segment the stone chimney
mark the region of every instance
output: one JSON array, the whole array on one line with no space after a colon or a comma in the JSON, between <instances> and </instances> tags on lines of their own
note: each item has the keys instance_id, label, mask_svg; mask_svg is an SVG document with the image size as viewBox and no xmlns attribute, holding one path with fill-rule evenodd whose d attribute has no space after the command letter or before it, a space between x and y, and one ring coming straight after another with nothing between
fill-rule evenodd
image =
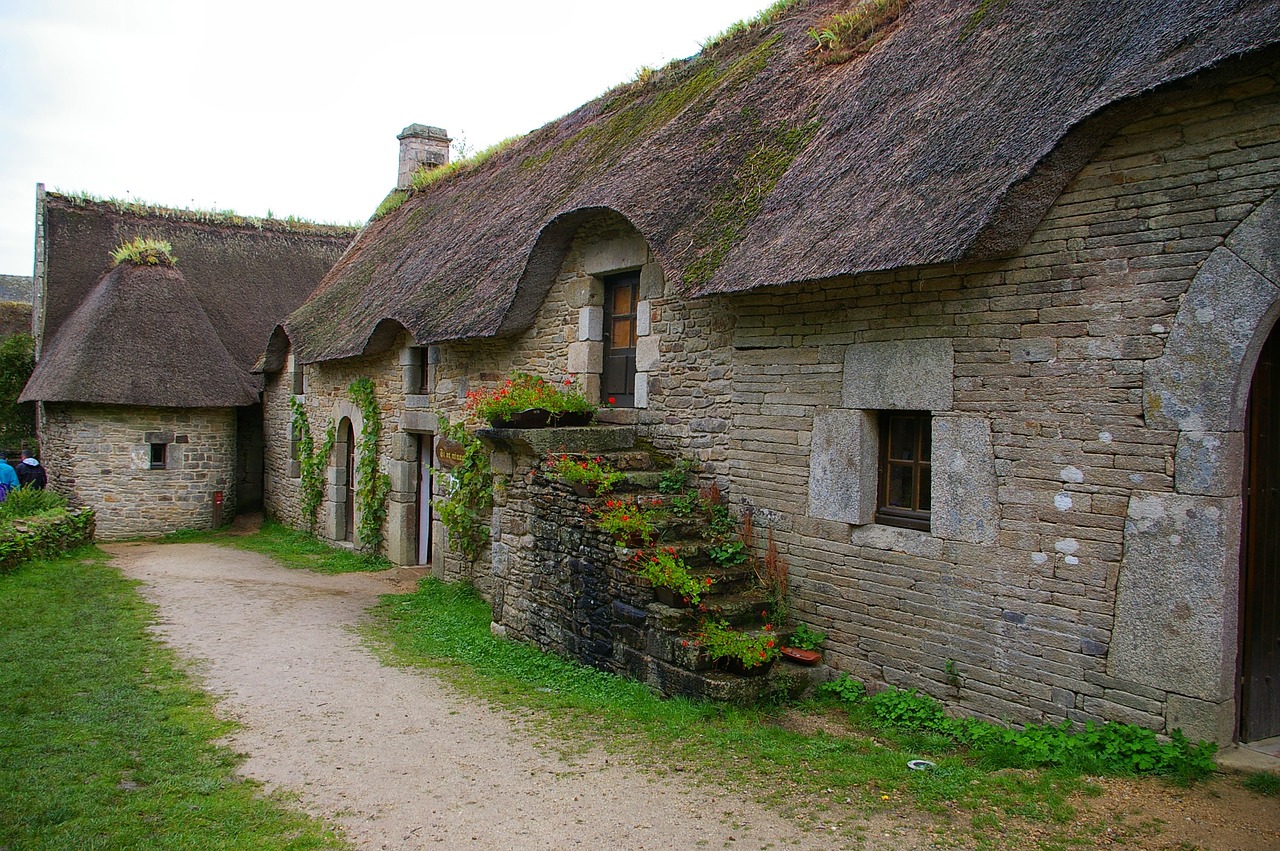
<instances>
[{"instance_id":1,"label":"stone chimney","mask_svg":"<svg viewBox=\"0 0 1280 851\"><path fill-rule=\"evenodd\" d=\"M421 167L434 168L449 164L450 140L445 129L415 123L408 126L397 137L400 142L398 177L396 185L398 189L406 189L410 187L414 173Z\"/></svg>"}]
</instances>

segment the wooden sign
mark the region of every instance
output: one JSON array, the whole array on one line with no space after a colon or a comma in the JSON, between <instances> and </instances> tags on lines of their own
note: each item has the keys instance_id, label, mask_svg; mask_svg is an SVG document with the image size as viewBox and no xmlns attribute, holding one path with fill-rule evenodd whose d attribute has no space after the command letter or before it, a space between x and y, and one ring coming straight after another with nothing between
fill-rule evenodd
<instances>
[{"instance_id":1,"label":"wooden sign","mask_svg":"<svg viewBox=\"0 0 1280 851\"><path fill-rule=\"evenodd\" d=\"M465 446L457 441L441 438L436 445L436 459L440 467L452 468L461 463L465 454Z\"/></svg>"}]
</instances>

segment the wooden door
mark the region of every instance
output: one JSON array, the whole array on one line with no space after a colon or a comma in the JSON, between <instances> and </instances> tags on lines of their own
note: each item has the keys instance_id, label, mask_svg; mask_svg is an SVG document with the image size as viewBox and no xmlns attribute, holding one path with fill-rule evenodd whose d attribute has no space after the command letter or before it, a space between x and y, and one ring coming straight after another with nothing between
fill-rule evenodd
<instances>
[{"instance_id":1,"label":"wooden door","mask_svg":"<svg viewBox=\"0 0 1280 851\"><path fill-rule=\"evenodd\" d=\"M344 512L344 520L343 541L354 541L355 508L356 447L353 428L350 420L343 420L342 439L344 446L345 469Z\"/></svg>"},{"instance_id":2,"label":"wooden door","mask_svg":"<svg viewBox=\"0 0 1280 851\"><path fill-rule=\"evenodd\" d=\"M432 541L431 537L432 521L433 457L433 434L418 434L419 456L417 493L417 564L424 565L431 563Z\"/></svg>"},{"instance_id":3,"label":"wooden door","mask_svg":"<svg viewBox=\"0 0 1280 851\"><path fill-rule=\"evenodd\" d=\"M1280 326L1276 326L1265 344L1253 378L1250 396L1246 450L1245 527L1241 604L1241 741L1255 741L1280 735L1280 362Z\"/></svg>"},{"instance_id":4,"label":"wooden door","mask_svg":"<svg viewBox=\"0 0 1280 851\"><path fill-rule=\"evenodd\" d=\"M602 401L617 407L634 407L636 364L636 337L638 290L640 273L636 271L605 277L604 363L601 385Z\"/></svg>"}]
</instances>

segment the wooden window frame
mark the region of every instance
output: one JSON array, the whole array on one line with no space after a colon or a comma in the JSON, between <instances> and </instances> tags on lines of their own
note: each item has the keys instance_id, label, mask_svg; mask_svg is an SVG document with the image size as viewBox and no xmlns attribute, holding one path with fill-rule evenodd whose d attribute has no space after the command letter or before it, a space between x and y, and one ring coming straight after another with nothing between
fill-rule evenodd
<instances>
[{"instance_id":1,"label":"wooden window frame","mask_svg":"<svg viewBox=\"0 0 1280 851\"><path fill-rule=\"evenodd\" d=\"M930 498L927 505L922 505L922 484L931 474L932 414L928 411L905 411L888 410L879 412L878 424L879 436L879 464L875 523L930 532L931 514L931 481L928 490ZM891 422L904 417L915 421L915 443L910 460L890 457L893 451ZM911 508L889 505L890 470L894 467L909 467L912 473Z\"/></svg>"}]
</instances>

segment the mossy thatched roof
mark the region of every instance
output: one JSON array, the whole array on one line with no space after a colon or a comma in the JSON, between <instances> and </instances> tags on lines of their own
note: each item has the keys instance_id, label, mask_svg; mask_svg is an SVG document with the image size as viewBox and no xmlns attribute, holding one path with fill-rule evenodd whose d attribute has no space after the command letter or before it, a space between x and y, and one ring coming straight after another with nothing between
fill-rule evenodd
<instances>
[{"instance_id":1,"label":"mossy thatched roof","mask_svg":"<svg viewBox=\"0 0 1280 851\"><path fill-rule=\"evenodd\" d=\"M576 227L602 208L618 212L643 234L669 279L691 297L999 254L1020 246L1066 183L1113 132L1187 78L1226 63L1254 61L1280 41L1280 0L1081 2L915 0L868 54L841 65L819 65L808 30L822 17L850 6L842 0L798 2L779 17L634 84L620 87L510 145L473 168L460 168L371 223L285 328L305 362L362 353L380 322L403 325L420 344L511 333L527 327L551 284Z\"/></svg>"},{"instance_id":2,"label":"mossy thatched roof","mask_svg":"<svg viewBox=\"0 0 1280 851\"><path fill-rule=\"evenodd\" d=\"M43 197L45 287L42 300L43 322L40 358L23 398L176 407L200 407L253 404L260 381L249 373L276 326L303 301L354 237L354 229L244 220L47 193ZM121 266L110 271L114 249L137 236L170 242L178 268Z\"/></svg>"}]
</instances>

